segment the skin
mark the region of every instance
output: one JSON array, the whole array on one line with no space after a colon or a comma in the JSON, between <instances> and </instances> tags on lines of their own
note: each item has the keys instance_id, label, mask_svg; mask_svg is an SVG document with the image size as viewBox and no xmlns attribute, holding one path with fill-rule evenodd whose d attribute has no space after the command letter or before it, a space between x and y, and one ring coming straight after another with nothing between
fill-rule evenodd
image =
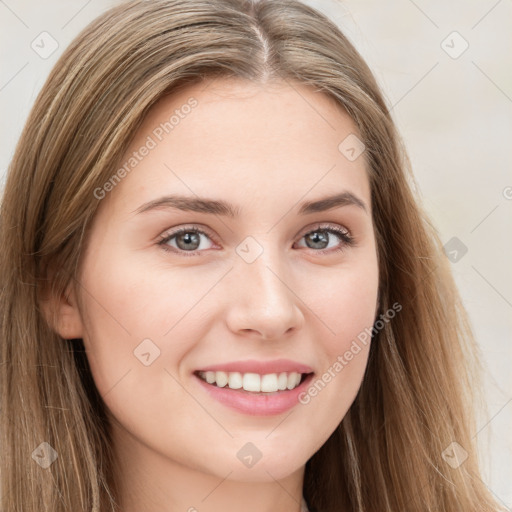
<instances>
[{"instance_id":1,"label":"skin","mask_svg":"<svg viewBox=\"0 0 512 512\"><path fill-rule=\"evenodd\" d=\"M307 404L298 404L283 414L268 416L245 415L211 399L192 373L204 366L237 360L287 358L310 365L318 378L345 352L359 333L372 326L377 312L378 270L369 181L363 156L351 162L337 149L342 139L358 130L348 115L328 97L304 84L280 82L263 86L231 79L219 79L190 87L158 101L145 119L123 161L146 142L148 135L193 96L199 104L102 199L89 236L78 281L59 305L59 333L65 338L83 338L94 379L112 418L112 432L123 512L219 511L232 510L279 512L300 511L305 464L339 425L357 394L367 364L368 344ZM135 212L142 204L170 193L226 200L241 208L239 218L170 209ZM353 204L303 216L297 214L299 203L344 191L350 191L366 204L367 212ZM189 257L176 238L167 244L177 252L167 251L157 242L172 230L193 225L205 231ZM305 235L318 229L318 223L348 230L357 243L349 247L336 234L327 234L328 244L315 246ZM250 265L236 253L236 247L250 235L264 250ZM143 339L151 339L161 354L147 367L133 353ZM237 452L250 441L263 455L250 469L237 458Z\"/></svg>"}]
</instances>

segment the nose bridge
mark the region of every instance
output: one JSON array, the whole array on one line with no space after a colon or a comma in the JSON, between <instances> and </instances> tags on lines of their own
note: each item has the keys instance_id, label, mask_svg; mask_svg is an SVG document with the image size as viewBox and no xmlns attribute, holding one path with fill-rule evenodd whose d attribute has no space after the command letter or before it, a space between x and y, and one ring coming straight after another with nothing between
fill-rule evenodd
<instances>
[{"instance_id":1,"label":"nose bridge","mask_svg":"<svg viewBox=\"0 0 512 512\"><path fill-rule=\"evenodd\" d=\"M289 290L285 284L286 278L286 269L283 263L283 255L278 254L277 250L270 249L268 243L263 252L255 261L251 263L242 264L242 272L244 281L253 289L257 298L264 300L270 305L290 301Z\"/></svg>"},{"instance_id":2,"label":"nose bridge","mask_svg":"<svg viewBox=\"0 0 512 512\"><path fill-rule=\"evenodd\" d=\"M262 237L257 241L248 239L246 246L242 241L238 249L242 248L241 252L237 251L238 255L235 265L235 277L242 292L235 295L233 307L236 313L230 317L234 319L232 327L245 330L249 329L258 331L266 337L277 337L284 334L292 327L297 327L300 320L300 311L297 303L298 299L292 291L293 287L292 283L287 282L290 278L284 254L272 240L272 236L267 236L264 241Z\"/></svg>"}]
</instances>

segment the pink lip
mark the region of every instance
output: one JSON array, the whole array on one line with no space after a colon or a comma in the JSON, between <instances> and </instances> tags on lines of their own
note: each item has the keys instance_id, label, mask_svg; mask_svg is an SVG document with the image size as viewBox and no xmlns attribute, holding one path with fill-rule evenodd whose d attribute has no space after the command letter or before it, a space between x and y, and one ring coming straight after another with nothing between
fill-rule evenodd
<instances>
[{"instance_id":1,"label":"pink lip","mask_svg":"<svg viewBox=\"0 0 512 512\"><path fill-rule=\"evenodd\" d=\"M313 371L311 367L288 359L275 359L277 360L266 361L250 360L236 361L214 365L202 368L197 371L222 371L229 372L252 373L256 373L262 375L266 374L287 372L308 373L312 373Z\"/></svg>"},{"instance_id":2,"label":"pink lip","mask_svg":"<svg viewBox=\"0 0 512 512\"><path fill-rule=\"evenodd\" d=\"M209 384L196 375L194 376L203 388L213 398L225 405L237 411L248 415L259 416L268 416L282 413L286 411L299 403L299 395L307 389L315 374L309 374L300 385L291 390L285 390L272 393L253 393L242 390L233 390L227 387L222 388L213 384Z\"/></svg>"}]
</instances>

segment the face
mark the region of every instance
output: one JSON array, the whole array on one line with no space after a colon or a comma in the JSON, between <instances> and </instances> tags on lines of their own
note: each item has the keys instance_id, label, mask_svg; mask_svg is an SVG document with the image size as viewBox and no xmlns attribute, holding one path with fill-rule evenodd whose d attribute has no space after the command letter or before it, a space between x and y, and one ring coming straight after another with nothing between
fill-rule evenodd
<instances>
[{"instance_id":1,"label":"face","mask_svg":"<svg viewBox=\"0 0 512 512\"><path fill-rule=\"evenodd\" d=\"M74 336L83 338L93 377L112 418L114 437L135 457L153 456L207 474L243 481L265 481L285 477L301 469L338 426L358 392L366 366L369 343L353 342L375 320L378 288L378 267L368 179L364 156L349 159L338 147L348 135L359 133L348 115L329 98L305 85L280 83L262 86L234 80L222 79L189 87L156 103L140 128L115 177L94 193L101 204L92 226L75 293L79 305L74 312ZM338 200L317 202L336 195Z\"/></svg>"}]
</instances>

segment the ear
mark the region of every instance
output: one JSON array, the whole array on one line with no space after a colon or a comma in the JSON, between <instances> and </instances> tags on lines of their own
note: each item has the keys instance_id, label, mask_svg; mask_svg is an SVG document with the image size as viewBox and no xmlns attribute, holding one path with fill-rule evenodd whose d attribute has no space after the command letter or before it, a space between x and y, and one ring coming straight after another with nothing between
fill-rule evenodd
<instances>
[{"instance_id":1,"label":"ear","mask_svg":"<svg viewBox=\"0 0 512 512\"><path fill-rule=\"evenodd\" d=\"M83 337L83 323L81 314L78 307L78 303L76 299L76 290L71 281L61 296L48 295L41 302L43 312L51 328L64 339L75 339Z\"/></svg>"}]
</instances>

